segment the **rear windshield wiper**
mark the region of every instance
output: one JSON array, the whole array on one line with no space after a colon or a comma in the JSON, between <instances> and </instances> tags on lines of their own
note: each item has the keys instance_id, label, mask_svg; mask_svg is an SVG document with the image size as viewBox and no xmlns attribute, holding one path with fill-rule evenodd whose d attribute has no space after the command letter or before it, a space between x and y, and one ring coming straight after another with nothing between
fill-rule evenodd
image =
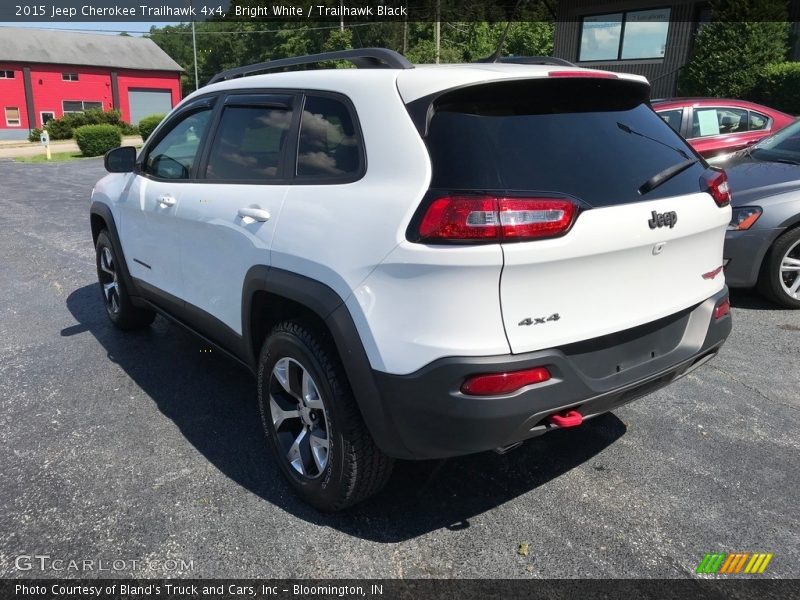
<instances>
[{"instance_id":1,"label":"rear windshield wiper","mask_svg":"<svg viewBox=\"0 0 800 600\"><path fill-rule=\"evenodd\" d=\"M617 122L617 126L624 132L644 138L657 143L673 150L685 158L690 160L690 156L686 152L679 148L666 143L662 141L637 131L633 129L629 126L621 122Z\"/></svg>"},{"instance_id":2,"label":"rear windshield wiper","mask_svg":"<svg viewBox=\"0 0 800 600\"><path fill-rule=\"evenodd\" d=\"M643 195L651 191L697 163L699 161L693 158L671 166L663 170L651 177L638 188L639 195Z\"/></svg>"}]
</instances>

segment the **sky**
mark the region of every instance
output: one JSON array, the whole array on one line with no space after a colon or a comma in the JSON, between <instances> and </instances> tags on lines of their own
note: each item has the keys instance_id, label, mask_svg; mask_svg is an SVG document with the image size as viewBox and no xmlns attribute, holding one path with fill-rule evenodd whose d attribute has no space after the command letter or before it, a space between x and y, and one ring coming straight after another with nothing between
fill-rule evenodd
<instances>
[{"instance_id":1,"label":"sky","mask_svg":"<svg viewBox=\"0 0 800 600\"><path fill-rule=\"evenodd\" d=\"M155 22L151 23L143 22L73 22L60 23L46 22L0 22L0 27L20 27L46 29L56 29L73 30L96 33L101 33L114 35L118 34L122 31L126 31L132 35L141 35L148 32L151 26L162 27L168 25L176 25L176 22Z\"/></svg>"}]
</instances>

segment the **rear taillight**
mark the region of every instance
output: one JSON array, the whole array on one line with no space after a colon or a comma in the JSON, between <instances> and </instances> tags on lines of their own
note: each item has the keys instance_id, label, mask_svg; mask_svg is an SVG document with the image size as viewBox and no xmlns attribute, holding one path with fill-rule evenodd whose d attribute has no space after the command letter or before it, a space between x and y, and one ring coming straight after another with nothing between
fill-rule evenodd
<instances>
[{"instance_id":1,"label":"rear taillight","mask_svg":"<svg viewBox=\"0 0 800 600\"><path fill-rule=\"evenodd\" d=\"M715 307L713 315L715 320L718 320L725 316L729 314L731 306L729 297L726 296L723 300L718 303Z\"/></svg>"},{"instance_id":2,"label":"rear taillight","mask_svg":"<svg viewBox=\"0 0 800 600\"><path fill-rule=\"evenodd\" d=\"M570 78L593 78L614 79L618 78L616 74L608 72L596 71L582 71L577 70L573 71L551 71L548 73L548 77Z\"/></svg>"},{"instance_id":3,"label":"rear taillight","mask_svg":"<svg viewBox=\"0 0 800 600\"><path fill-rule=\"evenodd\" d=\"M713 198L719 207L727 206L731 201L731 196L729 184L727 176L723 170L712 167L701 178L701 188L708 192Z\"/></svg>"},{"instance_id":4,"label":"rear taillight","mask_svg":"<svg viewBox=\"0 0 800 600\"><path fill-rule=\"evenodd\" d=\"M543 383L551 378L550 372L543 366L524 370L502 373L495 373L476 375L467 379L461 387L462 393L470 395L485 396L509 394L529 385Z\"/></svg>"},{"instance_id":5,"label":"rear taillight","mask_svg":"<svg viewBox=\"0 0 800 600\"><path fill-rule=\"evenodd\" d=\"M567 198L514 198L483 196L446 196L435 199L428 207L420 223L418 233L420 242L504 242L530 240L556 237L568 232L578 212L576 204Z\"/></svg>"}]
</instances>

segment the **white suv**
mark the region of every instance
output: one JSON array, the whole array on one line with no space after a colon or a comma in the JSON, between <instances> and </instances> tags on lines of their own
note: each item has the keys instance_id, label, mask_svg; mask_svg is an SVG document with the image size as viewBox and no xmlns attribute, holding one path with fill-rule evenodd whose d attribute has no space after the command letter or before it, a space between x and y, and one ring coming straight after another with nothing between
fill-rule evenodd
<instances>
[{"instance_id":1,"label":"white suv","mask_svg":"<svg viewBox=\"0 0 800 600\"><path fill-rule=\"evenodd\" d=\"M502 451L549 430L572 427L665 385L717 354L732 327L721 261L724 235L731 216L725 173L712 169L649 106L649 85L643 77L577 68L554 59L415 67L390 50L366 49L269 62L223 73L175 107L140 151L121 147L106 155L107 176L93 189L91 219L99 277L111 322L123 329L147 326L158 312L189 328L242 363L257 376L259 402L270 447L287 478L306 501L323 510L338 510L377 492L389 477L393 459L441 458L494 449ZM359 69L286 70L327 60L351 60Z\"/></svg>"}]
</instances>

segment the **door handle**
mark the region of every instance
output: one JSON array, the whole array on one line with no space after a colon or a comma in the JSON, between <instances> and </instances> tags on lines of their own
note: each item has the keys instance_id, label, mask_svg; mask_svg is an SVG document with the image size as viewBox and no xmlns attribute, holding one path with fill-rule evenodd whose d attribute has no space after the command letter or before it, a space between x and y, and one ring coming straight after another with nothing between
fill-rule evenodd
<instances>
[{"instance_id":1,"label":"door handle","mask_svg":"<svg viewBox=\"0 0 800 600\"><path fill-rule=\"evenodd\" d=\"M238 209L238 216L242 218L247 218L251 219L255 221L264 222L269 220L271 215L267 210L256 208L251 208L247 207Z\"/></svg>"},{"instance_id":2,"label":"door handle","mask_svg":"<svg viewBox=\"0 0 800 600\"><path fill-rule=\"evenodd\" d=\"M158 203L166 207L171 207L175 205L177 199L168 194L166 194L158 198Z\"/></svg>"}]
</instances>

